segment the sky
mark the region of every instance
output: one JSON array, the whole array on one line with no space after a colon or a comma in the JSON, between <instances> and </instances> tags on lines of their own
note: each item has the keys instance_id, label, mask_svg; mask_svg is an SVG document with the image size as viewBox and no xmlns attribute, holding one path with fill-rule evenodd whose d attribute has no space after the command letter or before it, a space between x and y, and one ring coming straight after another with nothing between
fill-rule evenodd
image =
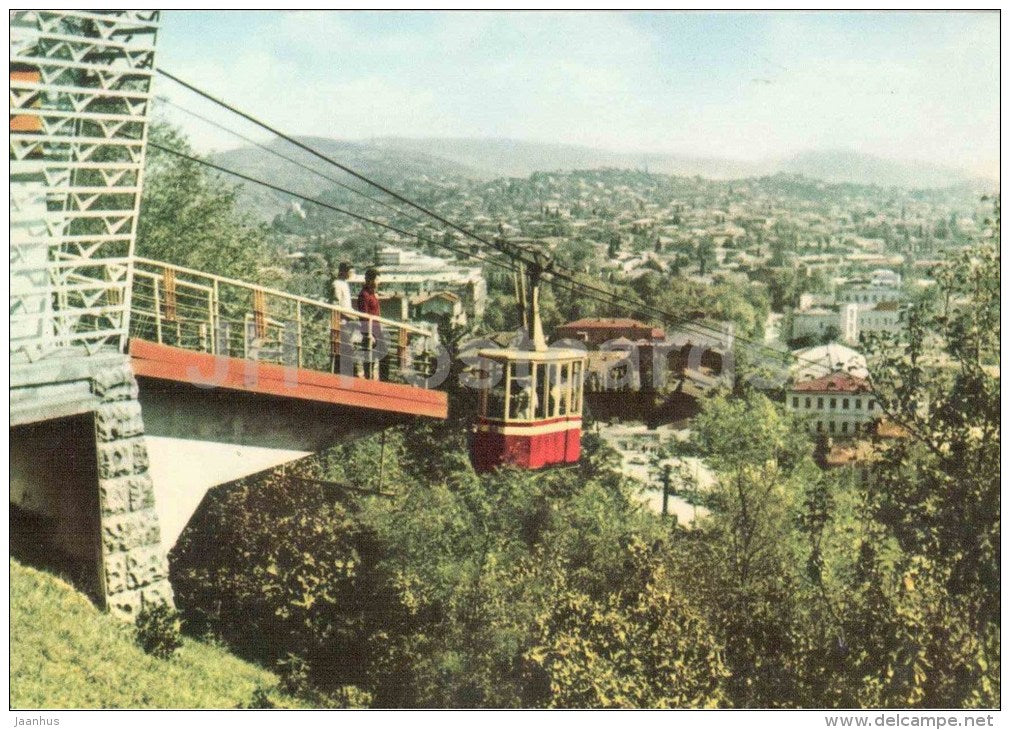
<instances>
[{"instance_id":1,"label":"sky","mask_svg":"<svg viewBox=\"0 0 1010 730\"><path fill-rule=\"evenodd\" d=\"M540 142L576 144L624 152L664 152L755 161L786 157L809 150L850 150L896 159L924 160L994 177L999 173L999 18L996 12L692 12L490 12L164 11L157 43L157 65L290 133L354 140L380 136L509 138ZM264 135L159 77L154 90L174 103L262 141ZM201 152L238 146L243 142L163 103Z\"/></svg>"}]
</instances>

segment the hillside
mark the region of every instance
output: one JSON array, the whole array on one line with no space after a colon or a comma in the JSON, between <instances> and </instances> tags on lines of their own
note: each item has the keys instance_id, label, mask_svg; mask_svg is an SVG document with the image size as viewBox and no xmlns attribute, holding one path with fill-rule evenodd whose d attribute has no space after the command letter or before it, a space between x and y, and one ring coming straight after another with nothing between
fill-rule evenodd
<instances>
[{"instance_id":1,"label":"hillside","mask_svg":"<svg viewBox=\"0 0 1010 730\"><path fill-rule=\"evenodd\" d=\"M978 184L982 181L969 180L965 174L945 166L918 161L899 161L846 151L820 151L802 153L786 160L780 166L781 171L818 179L828 182L853 182L884 187L894 186L912 188L938 188Z\"/></svg>"},{"instance_id":2,"label":"hillside","mask_svg":"<svg viewBox=\"0 0 1010 730\"><path fill-rule=\"evenodd\" d=\"M563 171L604 168L639 169L647 168L650 172L690 176L697 175L714 178L746 177L764 172L766 168L762 165L727 159L651 153L625 153L568 144L551 144L508 139L446 138L377 138L368 141L377 147L401 153L419 153L451 160L480 171L490 177L509 176L524 177L536 171Z\"/></svg>"},{"instance_id":3,"label":"hillside","mask_svg":"<svg viewBox=\"0 0 1010 730\"><path fill-rule=\"evenodd\" d=\"M789 173L827 182L925 189L968 186L974 190L994 190L996 182L970 178L966 173L945 166L919 161L894 160L848 151L811 151L776 160L750 161L660 153L625 153L567 144L551 144L509 139L384 137L355 142L317 137L300 137L302 141L330 157L394 189L402 189L405 179L420 182L465 178L478 180L505 177L525 177L537 171L564 171L605 168L644 169L654 173L725 180ZM335 188L334 183L253 147L245 147L212 155L212 160L234 170L310 196ZM247 184L240 197L242 208L266 223L292 203L291 197ZM269 146L344 183L363 189L367 186L309 154L275 139Z\"/></svg>"},{"instance_id":4,"label":"hillside","mask_svg":"<svg viewBox=\"0 0 1010 730\"><path fill-rule=\"evenodd\" d=\"M397 188L404 178L422 179L426 178L462 177L481 179L489 175L460 162L425 153L400 150L392 151L370 144L315 137L298 137L299 141L381 183ZM311 197L336 187L333 182L255 147L243 147L211 155L211 160L225 167ZM242 208L267 223L290 204L293 198L250 184L244 184L241 199ZM340 182L362 189L369 187L314 156L276 138L267 146Z\"/></svg>"},{"instance_id":5,"label":"hillside","mask_svg":"<svg viewBox=\"0 0 1010 730\"><path fill-rule=\"evenodd\" d=\"M490 176L526 176L533 172L602 168L647 169L651 172L683 176L700 176L712 179L732 179L784 173L799 174L828 182L845 182L866 185L936 188L976 183L961 171L927 162L886 159L867 154L844 151L809 151L786 158L749 161L711 156L695 156L661 153L625 153L567 144L550 144L507 139L447 138L376 138L368 141L377 147L402 153L435 156L479 170Z\"/></svg>"},{"instance_id":6,"label":"hillside","mask_svg":"<svg viewBox=\"0 0 1010 730\"><path fill-rule=\"evenodd\" d=\"M10 560L10 706L15 709L110 708L234 708L249 703L258 688L272 688L278 683L275 675L240 660L219 648L188 639L171 660L164 661L145 654L134 642L132 627L97 610L88 600L61 579ZM275 690L269 690L273 700L278 700Z\"/></svg>"}]
</instances>

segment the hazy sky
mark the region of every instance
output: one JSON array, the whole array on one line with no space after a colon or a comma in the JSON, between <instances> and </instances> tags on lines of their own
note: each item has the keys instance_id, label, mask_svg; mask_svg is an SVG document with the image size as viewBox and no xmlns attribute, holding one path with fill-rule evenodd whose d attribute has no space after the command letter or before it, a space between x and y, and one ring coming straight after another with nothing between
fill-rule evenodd
<instances>
[{"instance_id":1,"label":"hazy sky","mask_svg":"<svg viewBox=\"0 0 1010 730\"><path fill-rule=\"evenodd\" d=\"M930 160L980 173L996 175L999 137L999 19L996 13L825 12L821 13L693 13L199 12L165 11L158 40L158 65L290 132L350 139L378 136L508 137L533 141L564 142L627 151L663 151L754 160L814 149L849 149L888 157ZM156 92L254 136L262 135L199 102L161 77ZM232 147L237 142L203 123L175 115L200 149Z\"/></svg>"}]
</instances>

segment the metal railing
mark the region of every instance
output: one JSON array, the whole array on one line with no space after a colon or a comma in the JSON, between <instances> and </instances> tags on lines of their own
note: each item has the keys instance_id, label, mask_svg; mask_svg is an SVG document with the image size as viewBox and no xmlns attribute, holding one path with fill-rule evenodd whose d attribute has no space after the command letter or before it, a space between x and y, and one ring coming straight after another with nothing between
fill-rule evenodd
<instances>
[{"instance_id":1,"label":"metal railing","mask_svg":"<svg viewBox=\"0 0 1010 730\"><path fill-rule=\"evenodd\" d=\"M266 287L136 256L133 260L133 283L130 295L130 337L196 351L379 380L425 386L434 369L434 331L413 324L365 314L328 303Z\"/></svg>"}]
</instances>

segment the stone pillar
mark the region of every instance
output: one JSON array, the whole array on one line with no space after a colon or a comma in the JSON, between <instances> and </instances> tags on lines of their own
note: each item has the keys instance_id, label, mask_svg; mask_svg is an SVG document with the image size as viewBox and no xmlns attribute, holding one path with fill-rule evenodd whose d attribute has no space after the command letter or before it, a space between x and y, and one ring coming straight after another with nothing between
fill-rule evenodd
<instances>
[{"instance_id":1,"label":"stone pillar","mask_svg":"<svg viewBox=\"0 0 1010 730\"><path fill-rule=\"evenodd\" d=\"M99 504L101 515L101 545L106 605L111 613L132 621L144 606L173 602L173 594L168 579L167 559L162 548L158 519L154 507L154 490L148 467L148 458L138 394L138 386L128 362L124 359L121 364L104 367L93 373L92 388L96 398L95 427L98 473Z\"/></svg>"}]
</instances>

